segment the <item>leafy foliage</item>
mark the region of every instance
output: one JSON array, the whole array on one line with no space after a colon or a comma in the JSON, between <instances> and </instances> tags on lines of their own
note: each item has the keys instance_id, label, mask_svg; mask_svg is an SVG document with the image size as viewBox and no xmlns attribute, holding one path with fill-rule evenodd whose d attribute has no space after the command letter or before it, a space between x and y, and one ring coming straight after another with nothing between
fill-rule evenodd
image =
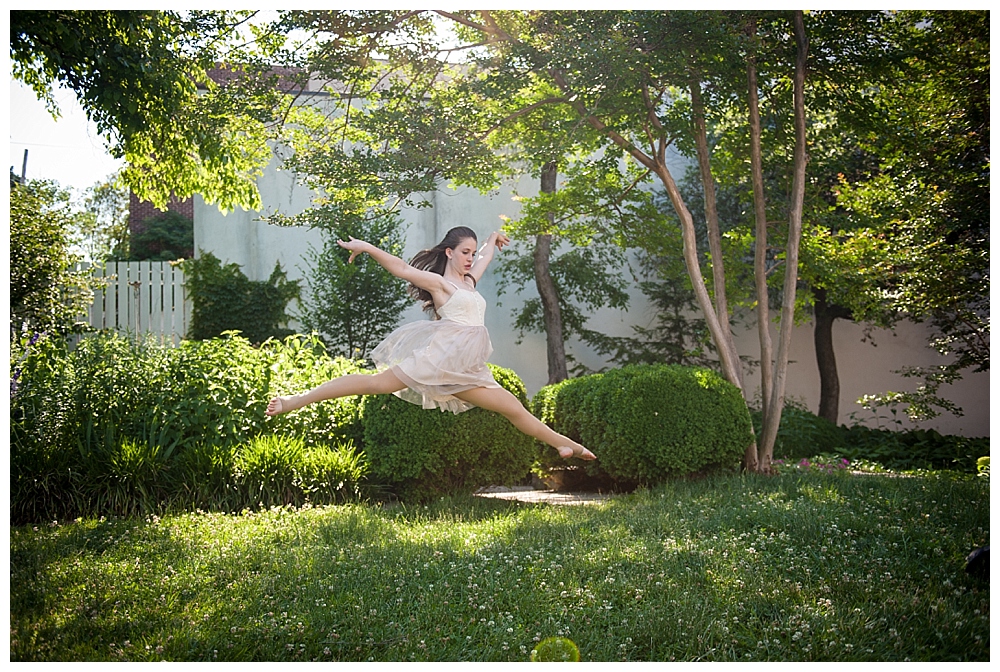
<instances>
[{"instance_id":1,"label":"leafy foliage","mask_svg":"<svg viewBox=\"0 0 1000 672\"><path fill-rule=\"evenodd\" d=\"M307 447L301 438L274 435L256 437L238 448L234 455L233 466L233 484L238 502L251 503L252 508L311 503L332 503L359 494L359 483L364 472L364 463L360 455L349 446L332 449L327 446Z\"/></svg>"},{"instance_id":2,"label":"leafy foliage","mask_svg":"<svg viewBox=\"0 0 1000 672\"><path fill-rule=\"evenodd\" d=\"M669 365L633 365L598 374L580 377L542 388L533 400L534 413L551 427L590 448L599 457L596 462L585 464L589 473L604 473L625 484L650 484L662 482L669 477L737 466L753 436L749 414L738 390L709 369ZM546 463L552 465L554 451L547 451Z\"/></svg>"},{"instance_id":3,"label":"leafy foliage","mask_svg":"<svg viewBox=\"0 0 1000 672\"><path fill-rule=\"evenodd\" d=\"M773 454L780 458L804 458L826 453L838 452L846 443L845 429L812 413L805 408L792 403L787 403L783 409ZM762 419L760 411L754 410L751 415L755 433L760 435Z\"/></svg>"},{"instance_id":4,"label":"leafy foliage","mask_svg":"<svg viewBox=\"0 0 1000 672\"><path fill-rule=\"evenodd\" d=\"M301 303L299 317L305 329L318 332L333 353L349 357L367 357L372 349L398 324L401 313L411 302L406 286L367 255L362 255L352 263L347 262L351 254L337 244L337 240L348 240L350 236L367 241L395 256L401 256L404 242L398 214L392 213L379 217L361 221L352 227L330 222L323 223L323 243L321 251L311 246L305 256L309 266L305 273L306 291ZM321 213L314 213L312 219L322 218Z\"/></svg>"},{"instance_id":5,"label":"leafy foliage","mask_svg":"<svg viewBox=\"0 0 1000 672\"><path fill-rule=\"evenodd\" d=\"M53 182L31 181L24 185L12 183L10 193L10 327L12 340L22 331L31 332L53 331L65 334L82 329L83 325L77 322L92 300L89 272L72 272L71 268L76 259L70 252L70 232L77 222L78 216L70 207L68 191L60 190Z\"/></svg>"},{"instance_id":6,"label":"leafy foliage","mask_svg":"<svg viewBox=\"0 0 1000 672\"><path fill-rule=\"evenodd\" d=\"M792 403L784 407L775 447L775 456L789 459L812 458L823 455L844 457L853 462L858 461L879 465L882 469L895 470L933 469L977 473L977 459L989 455L989 439L943 435L934 430L918 430L895 431L879 427L874 428L859 424L838 426L812 413L802 406ZM759 433L761 420L759 411L751 411L755 432Z\"/></svg>"},{"instance_id":7,"label":"leafy foliage","mask_svg":"<svg viewBox=\"0 0 1000 672\"><path fill-rule=\"evenodd\" d=\"M93 263L99 263L106 260L127 258L129 238L128 234L129 202L129 190L121 184L118 174L113 174L88 188L84 194L82 215L74 231L75 243L81 247L84 253L84 257Z\"/></svg>"},{"instance_id":8,"label":"leafy foliage","mask_svg":"<svg viewBox=\"0 0 1000 672\"><path fill-rule=\"evenodd\" d=\"M365 371L357 363L329 356L319 340L296 336L281 342L272 340L257 349L240 336L183 343L178 348L106 334L85 337L71 352L60 338L44 337L18 344L12 365L10 444L11 448L11 509L14 520L36 520L73 517L90 510L118 514L156 511L167 505L237 507L256 506L260 499L249 501L252 488L234 489L237 448L262 435L289 438L302 443L293 502L312 501L348 491L320 482L327 472L343 470L339 479L349 491L358 480L345 476L361 464L349 454L362 438L359 398L348 398L315 405L291 415L268 419L264 412L268 398L346 373Z\"/></svg>"},{"instance_id":9,"label":"leafy foliage","mask_svg":"<svg viewBox=\"0 0 1000 672\"><path fill-rule=\"evenodd\" d=\"M976 474L978 458L989 455L990 438L974 438L959 436L942 435L936 431L920 429L898 432L856 425L846 429L843 446L836 453L853 460L862 459L877 463L890 470L944 469Z\"/></svg>"},{"instance_id":10,"label":"leafy foliage","mask_svg":"<svg viewBox=\"0 0 1000 672\"><path fill-rule=\"evenodd\" d=\"M925 379L917 394L891 391L866 398L874 406L904 405L915 420L936 416L940 410L961 414L961 410L937 395L937 389L960 378L962 370L985 371L989 370L989 15L988 11L903 11L885 15L887 24L881 34L887 46L872 51L865 79L873 83L866 95L838 98L837 124L844 134L847 159L839 170L829 170L820 178L837 213L808 240L807 254L821 273L810 281L826 288L837 303L850 308L856 318L887 327L902 319L927 323L933 332L929 345L951 360L943 366L902 369L900 375Z\"/></svg>"},{"instance_id":11,"label":"leafy foliage","mask_svg":"<svg viewBox=\"0 0 1000 672\"><path fill-rule=\"evenodd\" d=\"M194 228L192 220L176 212L168 211L150 217L143 221L138 230L130 235L128 261L153 260L151 261L172 261L183 258L190 258L194 256Z\"/></svg>"},{"instance_id":12,"label":"leafy foliage","mask_svg":"<svg viewBox=\"0 0 1000 672\"><path fill-rule=\"evenodd\" d=\"M204 253L199 257L182 261L186 287L192 299L193 307L188 337L196 340L214 338L228 331L239 331L253 343L261 343L270 338L282 338L292 334L292 330L282 326L288 323L290 317L285 313L288 303L299 296L299 281L289 282L278 261L268 281L251 281L241 271L238 264L232 263L225 265L211 253Z\"/></svg>"},{"instance_id":13,"label":"leafy foliage","mask_svg":"<svg viewBox=\"0 0 1000 672\"><path fill-rule=\"evenodd\" d=\"M410 501L426 501L437 497L467 493L485 485L512 484L527 476L537 453L534 440L518 431L501 415L479 408L474 408L456 415L422 408L392 395L376 395L365 398L363 409L366 454L373 478L388 484L400 498ZM516 396L527 408L528 402L524 386L514 372L491 364L490 368L498 383Z\"/></svg>"},{"instance_id":14,"label":"leafy foliage","mask_svg":"<svg viewBox=\"0 0 1000 672\"><path fill-rule=\"evenodd\" d=\"M116 10L22 10L11 13L10 51L13 77L31 86L55 116L58 112L51 88L60 83L76 93L83 108L105 140L112 155L127 161L121 177L139 196L164 209L171 194L183 198L199 193L225 210L238 205L259 209L260 199L255 182L272 155L265 141L268 124L281 97L277 88L233 80L219 86L206 72L220 62L243 62L242 74L256 72L264 82L269 68L260 62L279 47L260 29L253 49L240 47L239 26L251 16L249 12Z\"/></svg>"}]
</instances>

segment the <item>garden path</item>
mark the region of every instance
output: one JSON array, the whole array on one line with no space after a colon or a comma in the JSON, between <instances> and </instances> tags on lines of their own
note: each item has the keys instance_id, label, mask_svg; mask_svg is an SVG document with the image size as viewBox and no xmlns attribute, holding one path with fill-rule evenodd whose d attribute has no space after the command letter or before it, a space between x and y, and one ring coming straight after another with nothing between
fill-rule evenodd
<instances>
[{"instance_id":1,"label":"garden path","mask_svg":"<svg viewBox=\"0 0 1000 672\"><path fill-rule=\"evenodd\" d=\"M502 499L531 503L545 503L563 505L578 505L598 503L608 499L613 496L605 493L589 492L567 492L539 489L532 486L515 486L511 487L499 486L489 486L478 491L475 496Z\"/></svg>"}]
</instances>

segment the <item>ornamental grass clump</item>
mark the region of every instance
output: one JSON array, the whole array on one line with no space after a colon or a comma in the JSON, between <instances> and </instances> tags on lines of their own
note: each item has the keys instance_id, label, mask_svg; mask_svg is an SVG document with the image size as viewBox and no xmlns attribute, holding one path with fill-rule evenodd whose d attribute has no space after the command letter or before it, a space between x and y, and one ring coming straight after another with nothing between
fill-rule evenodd
<instances>
[{"instance_id":1,"label":"ornamental grass clump","mask_svg":"<svg viewBox=\"0 0 1000 672\"><path fill-rule=\"evenodd\" d=\"M437 497L468 493L482 486L512 484L527 477L537 454L534 440L518 431L502 415L479 408L474 408L456 415L448 412L430 411L391 395L365 396L363 411L365 453L374 479L386 485L404 501L426 501ZM498 383L517 397L527 408L528 402L524 385L513 371L490 364L490 368Z\"/></svg>"},{"instance_id":2,"label":"ornamental grass clump","mask_svg":"<svg viewBox=\"0 0 1000 672\"><path fill-rule=\"evenodd\" d=\"M737 467L753 436L748 410L737 388L708 369L673 365L636 365L566 381L541 389L533 401L534 413L554 429L582 443L598 455L598 461L583 466L591 474L605 474L624 484L655 484L670 478L716 469ZM555 466L555 451L546 451L542 466Z\"/></svg>"}]
</instances>

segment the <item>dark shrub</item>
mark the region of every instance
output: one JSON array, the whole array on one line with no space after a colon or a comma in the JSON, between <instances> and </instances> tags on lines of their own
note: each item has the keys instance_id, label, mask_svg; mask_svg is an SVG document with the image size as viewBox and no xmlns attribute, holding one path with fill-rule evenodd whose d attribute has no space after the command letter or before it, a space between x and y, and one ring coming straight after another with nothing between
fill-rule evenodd
<instances>
[{"instance_id":1,"label":"dark shrub","mask_svg":"<svg viewBox=\"0 0 1000 672\"><path fill-rule=\"evenodd\" d=\"M787 403L783 409L773 452L775 458L797 459L810 457L821 454L834 452L845 444L845 430L831 422L812 413L808 409ZM762 425L762 415L760 411L752 411L751 416L756 436L760 436Z\"/></svg>"},{"instance_id":2,"label":"dark shrub","mask_svg":"<svg viewBox=\"0 0 1000 672\"><path fill-rule=\"evenodd\" d=\"M211 253L204 253L199 258L182 261L185 278L185 287L191 297L193 308L187 337L193 340L202 340L217 337L228 331L238 331L253 343L261 343L270 338L283 338L294 333L286 327L290 319L286 312L289 302L300 295L299 281L290 281L278 262L267 281L250 281L236 263L224 264Z\"/></svg>"},{"instance_id":3,"label":"dark shrub","mask_svg":"<svg viewBox=\"0 0 1000 672\"><path fill-rule=\"evenodd\" d=\"M896 432L856 425L846 429L844 446L836 452L850 459L863 459L878 463L889 469L899 470L920 469L945 469L977 474L977 459L989 455L989 437L972 438L963 436L943 435L932 429L928 430L920 429L901 432Z\"/></svg>"},{"instance_id":4,"label":"dark shrub","mask_svg":"<svg viewBox=\"0 0 1000 672\"><path fill-rule=\"evenodd\" d=\"M670 477L700 472L714 468L738 466L747 446L753 439L749 414L742 397L736 388L708 369L670 365L637 365L565 381L540 390L533 403L535 414L556 430L582 443L598 456L597 462L585 463L587 471L597 474L603 473L623 483L655 484ZM543 465L554 465L555 450L546 450Z\"/></svg>"},{"instance_id":5,"label":"dark shrub","mask_svg":"<svg viewBox=\"0 0 1000 672\"><path fill-rule=\"evenodd\" d=\"M435 497L469 492L486 485L513 483L527 476L537 453L534 440L518 431L501 415L478 408L458 414L425 409L390 395L378 395L365 398L363 409L364 445L372 476L390 486L402 500L426 501ZM513 371L489 365L497 382L516 396L527 408L527 396L523 384Z\"/></svg>"},{"instance_id":6,"label":"dark shrub","mask_svg":"<svg viewBox=\"0 0 1000 672\"><path fill-rule=\"evenodd\" d=\"M193 257L194 245L193 220L174 211L168 211L146 218L131 236L128 260L133 261L149 260L156 261L169 261Z\"/></svg>"}]
</instances>

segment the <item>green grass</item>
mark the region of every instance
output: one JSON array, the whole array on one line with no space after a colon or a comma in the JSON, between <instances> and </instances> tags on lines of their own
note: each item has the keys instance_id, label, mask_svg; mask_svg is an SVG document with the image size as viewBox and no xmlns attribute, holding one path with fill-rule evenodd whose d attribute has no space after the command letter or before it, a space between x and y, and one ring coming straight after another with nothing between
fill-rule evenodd
<instances>
[{"instance_id":1,"label":"green grass","mask_svg":"<svg viewBox=\"0 0 1000 672\"><path fill-rule=\"evenodd\" d=\"M139 520L92 520L11 529L11 661L114 660L527 661L536 642L561 635L577 643L583 661L816 661L989 660L989 588L964 574L965 554L989 541L989 481L925 474L914 478L791 470L776 477L730 476L675 483L589 506L532 505L472 498L441 501L427 507L381 507L359 504L229 515L200 513Z\"/></svg>"}]
</instances>

